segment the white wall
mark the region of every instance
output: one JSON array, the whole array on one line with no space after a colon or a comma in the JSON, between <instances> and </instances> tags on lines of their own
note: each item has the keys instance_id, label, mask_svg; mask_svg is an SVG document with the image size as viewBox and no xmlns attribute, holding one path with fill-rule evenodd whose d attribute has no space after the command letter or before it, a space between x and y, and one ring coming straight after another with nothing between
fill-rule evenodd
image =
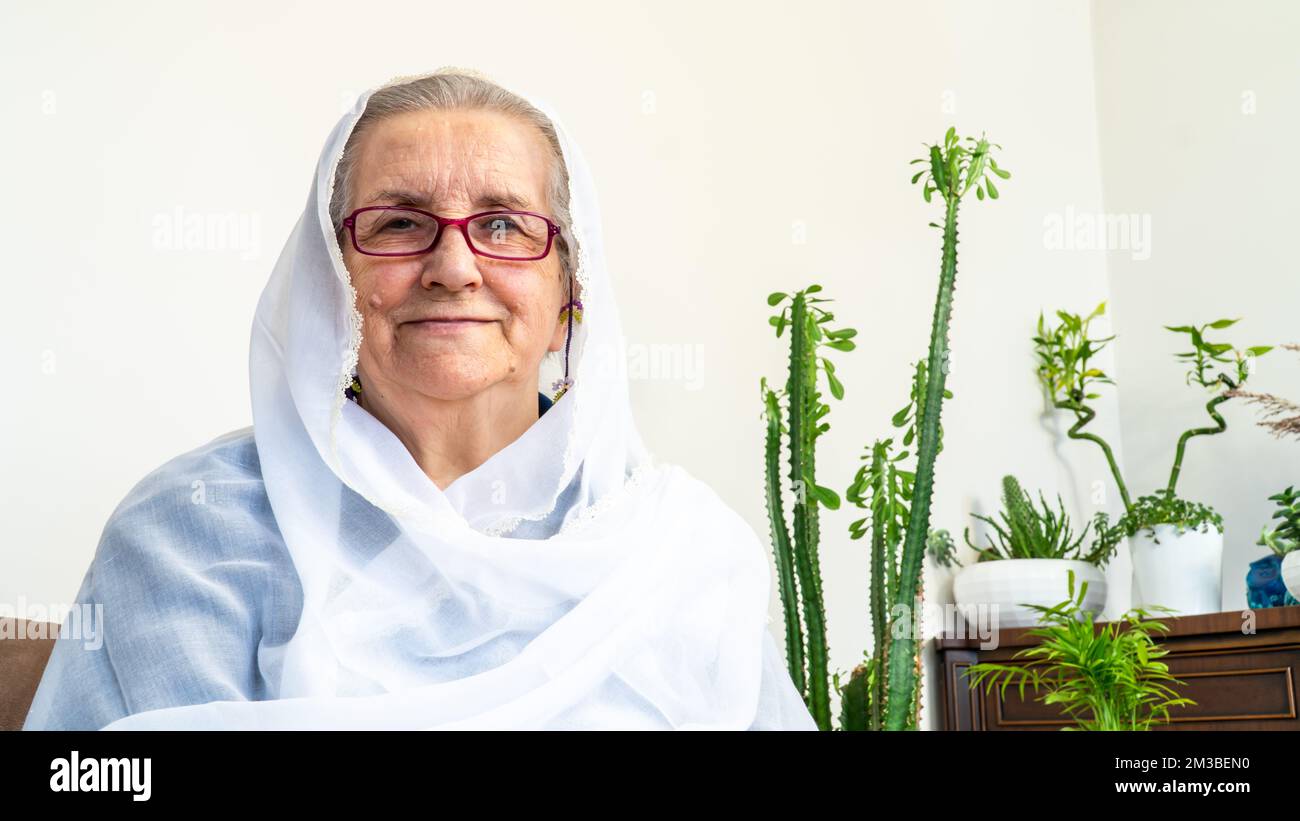
<instances>
[{"instance_id":1,"label":"white wall","mask_svg":"<svg viewBox=\"0 0 1300 821\"><path fill-rule=\"evenodd\" d=\"M1300 184L1300 168L1292 159L1300 117L1300 5L1280 2L1096 2L1094 9L1098 112L1106 212L1150 218L1149 256L1114 249L1107 254L1115 324L1126 479L1134 497L1167 484L1178 437L1184 430L1213 424L1203 409L1207 395L1184 382L1185 367L1173 354L1190 349L1186 335L1163 330L1165 325L1201 325L1223 317L1243 319L1217 336L1240 347L1300 341L1300 268L1294 256L1295 192ZM1213 505L1225 518L1223 609L1246 608L1245 579L1249 563L1268 554L1256 541L1275 508L1266 497L1300 481L1300 442L1277 440L1257 425L1257 408L1238 400L1220 406L1228 432L1189 441L1177 487L1179 495ZM1300 355L1276 350L1259 359L1248 387L1300 399Z\"/></svg>"},{"instance_id":2,"label":"white wall","mask_svg":"<svg viewBox=\"0 0 1300 821\"><path fill-rule=\"evenodd\" d=\"M260 4L239 0L205 7L141 6L129 13L87 3L75 11L29 5L8 13L0 56L6 196L0 207L12 291L4 339L11 356L4 465L0 488L6 532L0 563L0 601L66 602L73 596L108 514L140 476L180 452L250 422L246 370L249 324L256 299L302 203L325 132L359 90L392 77L448 64L471 65L556 103L596 171L628 342L701 353L697 366L632 384L642 434L662 459L681 463L713 485L765 538L759 376L783 383L786 351L767 323L766 294L821 283L840 323L858 328L858 351L833 355L848 392L820 443L819 479L842 491L906 397L911 363L926 353L939 263L938 206L925 206L907 164L950 125L1001 142L1003 164L1014 172L998 202L971 202L963 211L944 453L940 456L934 522L959 536L971 510L996 510L1000 476L1014 471L1028 487L1063 493L1074 513L1092 514L1091 485L1108 474L1096 449L1059 439L1063 429L1037 392L1029 337L1039 310L1087 309L1109 296L1104 255L1053 250L1042 241L1046 215L1103 208L1090 11L1085 2L1039 3L493 3L491 18L478 6L391 2L372 21L356 3ZM822 556L833 668L852 668L868 645L867 554L846 532L859 510L824 514ZM237 215L258 239L238 249L157 247L155 221L181 215ZM1234 204L1273 222L1249 235L1281 243L1281 186L1272 205ZM1120 409L1113 393L1099 404L1098 430L1119 446ZM1282 106L1282 90L1262 67L1236 84L1268 91L1266 106ZM748 247L713 239L740 211L754 234ZM1243 304L1259 339L1280 332L1281 315ZM1143 293L1120 289L1112 303L1121 319L1146 313ZM1126 347L1118 365L1122 386L1142 390L1140 362ZM1226 196L1233 169L1206 162L1197 176ZM1243 167L1275 167L1282 146L1263 142ZM1112 570L1113 604L1127 605L1126 562ZM771 629L782 637L774 576ZM70 206L82 209L82 229L60 217ZM1154 33L1130 48L1169 48ZM1172 228L1157 252L1175 254ZM941 599L942 578L926 588Z\"/></svg>"}]
</instances>

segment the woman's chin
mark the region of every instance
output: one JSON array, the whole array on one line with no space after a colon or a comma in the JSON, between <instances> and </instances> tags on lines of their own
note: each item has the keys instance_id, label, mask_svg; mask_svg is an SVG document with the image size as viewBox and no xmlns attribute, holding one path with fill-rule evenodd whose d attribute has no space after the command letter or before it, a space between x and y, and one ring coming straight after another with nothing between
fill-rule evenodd
<instances>
[{"instance_id":1,"label":"woman's chin","mask_svg":"<svg viewBox=\"0 0 1300 821\"><path fill-rule=\"evenodd\" d=\"M456 401L473 397L501 381L499 377L483 373L457 373L444 364L439 368L436 376L421 376L406 382L417 392L426 396L445 401Z\"/></svg>"}]
</instances>

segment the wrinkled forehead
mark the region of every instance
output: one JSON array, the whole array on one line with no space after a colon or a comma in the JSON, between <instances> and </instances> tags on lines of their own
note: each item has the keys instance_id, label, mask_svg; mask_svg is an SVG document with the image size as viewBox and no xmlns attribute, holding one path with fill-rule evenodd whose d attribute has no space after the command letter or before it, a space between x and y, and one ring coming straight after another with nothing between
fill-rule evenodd
<instances>
[{"instance_id":1,"label":"wrinkled forehead","mask_svg":"<svg viewBox=\"0 0 1300 821\"><path fill-rule=\"evenodd\" d=\"M426 110L393 115L371 125L357 138L355 164L352 174L353 207L380 204L399 204L457 210L485 207L540 211L549 209L548 187L553 161L549 144L539 129L520 118L489 110Z\"/></svg>"}]
</instances>

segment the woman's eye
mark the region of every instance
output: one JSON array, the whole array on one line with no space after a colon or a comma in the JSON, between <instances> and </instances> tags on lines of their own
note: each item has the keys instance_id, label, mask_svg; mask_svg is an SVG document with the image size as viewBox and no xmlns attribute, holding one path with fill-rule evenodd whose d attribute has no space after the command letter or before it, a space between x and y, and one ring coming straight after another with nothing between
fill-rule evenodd
<instances>
[{"instance_id":1,"label":"woman's eye","mask_svg":"<svg viewBox=\"0 0 1300 821\"><path fill-rule=\"evenodd\" d=\"M415 224L412 220L405 218L399 218L391 221L384 226L383 225L383 230L393 229L396 230L401 230Z\"/></svg>"}]
</instances>

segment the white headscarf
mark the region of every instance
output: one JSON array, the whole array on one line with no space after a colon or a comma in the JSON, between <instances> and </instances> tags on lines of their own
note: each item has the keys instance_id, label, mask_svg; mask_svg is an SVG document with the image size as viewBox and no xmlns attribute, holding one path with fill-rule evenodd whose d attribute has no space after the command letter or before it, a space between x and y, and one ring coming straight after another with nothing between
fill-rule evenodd
<instances>
[{"instance_id":1,"label":"white headscarf","mask_svg":"<svg viewBox=\"0 0 1300 821\"><path fill-rule=\"evenodd\" d=\"M336 165L373 88L336 124L320 156L306 208L287 241L258 304L251 337L250 372L255 439L267 495L304 591L299 629L286 646L258 652L260 669L278 673L278 698L261 701L224 701L154 710L125 717L106 729L169 729L746 728L765 720L760 710L760 670L770 584L767 551L748 524L709 488L677 466L654 464L638 434L630 408L623 333L604 256L596 191L585 161L548 104L529 98L556 126L570 180L572 250L583 304L582 320L575 324L569 363L575 384L518 439L442 491L433 483L393 432L343 394L356 365L362 322L329 213ZM448 679L451 662L510 630L530 637L516 656L482 661L474 673ZM502 537L518 520L547 517L576 475L578 490L559 533L545 540ZM399 535L376 546L373 517L342 516L345 485L392 518ZM762 708L808 717L788 677L780 699Z\"/></svg>"}]
</instances>

